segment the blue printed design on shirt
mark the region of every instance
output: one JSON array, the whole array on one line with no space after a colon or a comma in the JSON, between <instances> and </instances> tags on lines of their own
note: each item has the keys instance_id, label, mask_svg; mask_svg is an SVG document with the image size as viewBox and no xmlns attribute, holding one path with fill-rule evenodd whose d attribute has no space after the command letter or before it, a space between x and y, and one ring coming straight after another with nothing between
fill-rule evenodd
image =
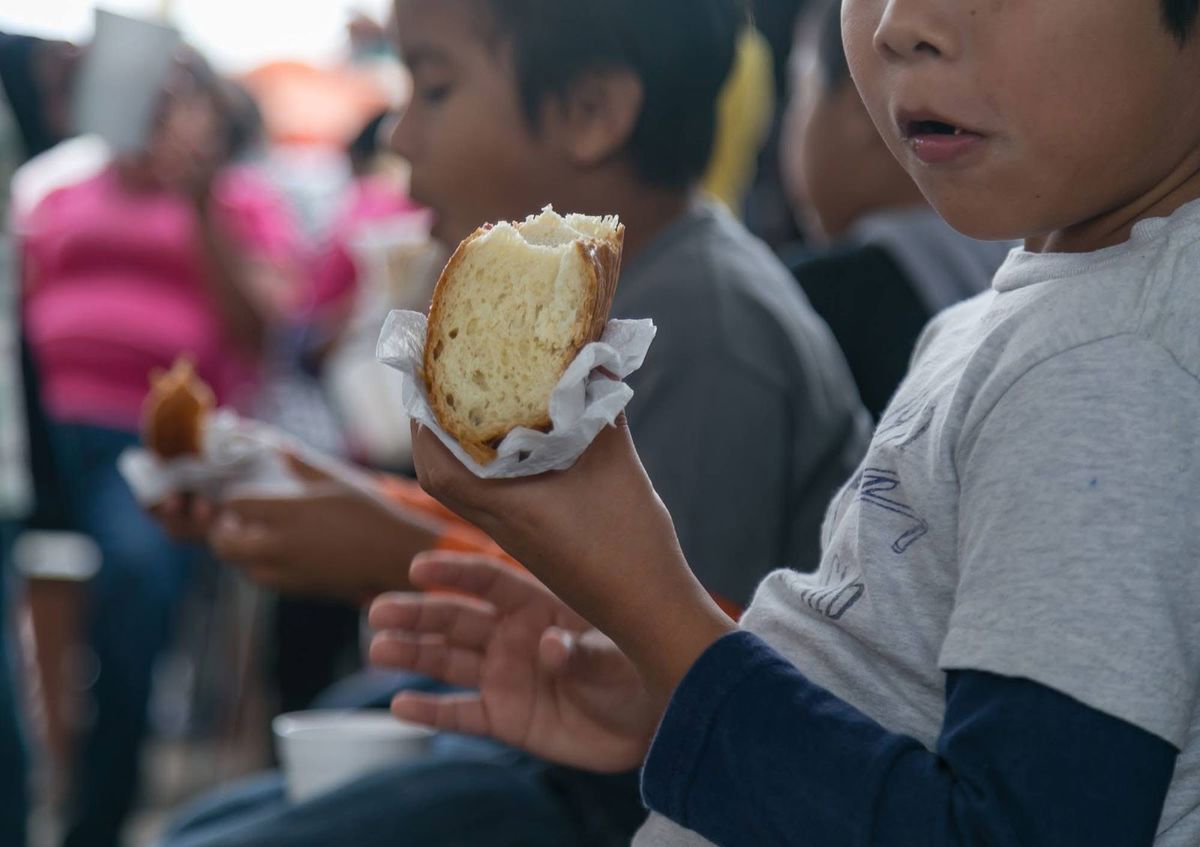
<instances>
[{"instance_id":1,"label":"blue printed design on shirt","mask_svg":"<svg viewBox=\"0 0 1200 847\"><path fill-rule=\"evenodd\" d=\"M901 483L898 473L893 470L868 468L864 472L859 488L859 499L902 516L911 523L892 545L892 550L898 554L903 554L917 541L929 532L929 524L914 511L912 507L892 496L900 489Z\"/></svg>"}]
</instances>

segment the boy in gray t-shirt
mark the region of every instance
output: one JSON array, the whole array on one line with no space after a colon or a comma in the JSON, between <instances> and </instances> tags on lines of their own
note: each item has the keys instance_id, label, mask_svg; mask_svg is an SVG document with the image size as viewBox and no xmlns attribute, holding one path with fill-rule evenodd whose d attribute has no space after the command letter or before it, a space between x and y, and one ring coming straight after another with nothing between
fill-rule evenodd
<instances>
[{"instance_id":1,"label":"boy in gray t-shirt","mask_svg":"<svg viewBox=\"0 0 1200 847\"><path fill-rule=\"evenodd\" d=\"M622 427L606 431L571 471L515 484L486 484L467 474L427 432L415 433L422 484L510 549L545 586L482 561L426 557L413 566L414 583L463 588L488 603L405 596L376 603L377 660L409 667L452 656L458 682L478 687L477 696L402 697L393 706L401 717L511 740L551 758L602 770L645 758L642 794L656 813L635 844L976 845L1077 847L1200 844L1200 523L1194 506L1200 482L1200 177L1200 8L1190 0L1031 3L843 0L844 37L854 78L879 131L936 209L957 229L977 237L1026 239L1000 271L992 290L936 319L920 344L909 376L886 412L864 462L828 511L821 565L816 574L778 573L764 582L739 631L713 607L687 570L670 525Z\"/></svg>"}]
</instances>

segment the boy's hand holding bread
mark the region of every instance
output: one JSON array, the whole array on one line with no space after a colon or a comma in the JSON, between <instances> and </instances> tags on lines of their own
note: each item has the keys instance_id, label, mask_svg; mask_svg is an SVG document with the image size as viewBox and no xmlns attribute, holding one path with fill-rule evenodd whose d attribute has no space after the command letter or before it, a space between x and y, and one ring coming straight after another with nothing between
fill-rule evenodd
<instances>
[{"instance_id":1,"label":"boy's hand holding bread","mask_svg":"<svg viewBox=\"0 0 1200 847\"><path fill-rule=\"evenodd\" d=\"M414 457L420 482L427 491L486 532L569 605L617 643L639 667L652 694L664 702L696 657L734 624L714 604L692 574L679 547L672 521L641 465L623 418L603 431L569 470L513 480L482 480L462 464L427 427L413 424ZM425 350L425 385L438 422L480 463L489 462L497 442L514 427L546 427L549 395L569 363L604 327L615 284L622 231L614 219L543 216L516 227L504 224L478 231L459 248L439 282L431 311Z\"/></svg>"}]
</instances>

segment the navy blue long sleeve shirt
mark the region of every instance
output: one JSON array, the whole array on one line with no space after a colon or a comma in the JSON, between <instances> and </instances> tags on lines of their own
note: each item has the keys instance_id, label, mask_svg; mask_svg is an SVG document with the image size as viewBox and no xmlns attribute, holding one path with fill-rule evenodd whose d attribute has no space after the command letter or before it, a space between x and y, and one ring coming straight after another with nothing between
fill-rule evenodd
<instances>
[{"instance_id":1,"label":"navy blue long sleeve shirt","mask_svg":"<svg viewBox=\"0 0 1200 847\"><path fill-rule=\"evenodd\" d=\"M741 631L721 639L701 657L674 693L643 771L643 795L650 808L720 845L789 845L897 847L981 845L992 847L1134 847L1152 844L1178 752L1167 741L1034 682L967 670L947 674L945 719L934 753L914 739L893 733L811 681L756 636Z\"/></svg>"}]
</instances>

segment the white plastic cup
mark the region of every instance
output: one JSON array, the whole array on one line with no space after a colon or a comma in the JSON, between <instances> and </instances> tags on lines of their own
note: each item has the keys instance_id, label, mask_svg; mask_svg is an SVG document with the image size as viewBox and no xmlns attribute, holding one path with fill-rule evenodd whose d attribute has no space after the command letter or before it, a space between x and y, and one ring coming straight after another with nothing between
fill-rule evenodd
<instances>
[{"instance_id":1,"label":"white plastic cup","mask_svg":"<svg viewBox=\"0 0 1200 847\"><path fill-rule=\"evenodd\" d=\"M377 770L422 757L428 750L435 732L429 728L400 721L384 710L363 710L349 711L318 710L283 714L272 721L277 751L283 766L289 801L299 803L326 793Z\"/></svg>"}]
</instances>

